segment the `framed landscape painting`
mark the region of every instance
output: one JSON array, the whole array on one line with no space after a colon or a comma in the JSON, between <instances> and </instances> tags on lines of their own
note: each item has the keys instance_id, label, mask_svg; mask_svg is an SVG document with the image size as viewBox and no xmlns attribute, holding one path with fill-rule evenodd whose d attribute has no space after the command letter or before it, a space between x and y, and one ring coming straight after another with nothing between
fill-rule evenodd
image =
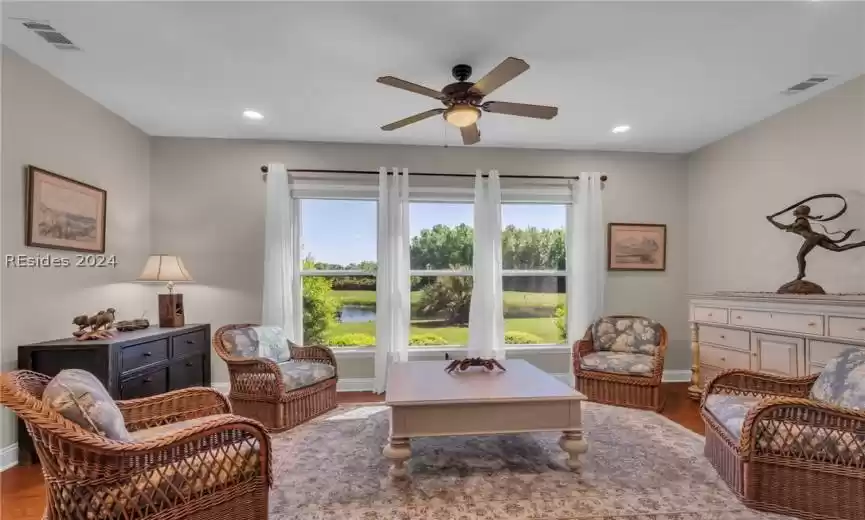
<instances>
[{"instance_id":1,"label":"framed landscape painting","mask_svg":"<svg viewBox=\"0 0 865 520\"><path fill-rule=\"evenodd\" d=\"M107 196L106 191L34 166L29 165L27 174L26 246L98 253L104 253L105 249L106 202Z\"/></svg>"},{"instance_id":2,"label":"framed landscape painting","mask_svg":"<svg viewBox=\"0 0 865 520\"><path fill-rule=\"evenodd\" d=\"M631 270L664 271L666 267L666 224L610 223L608 233L608 270Z\"/></svg>"}]
</instances>

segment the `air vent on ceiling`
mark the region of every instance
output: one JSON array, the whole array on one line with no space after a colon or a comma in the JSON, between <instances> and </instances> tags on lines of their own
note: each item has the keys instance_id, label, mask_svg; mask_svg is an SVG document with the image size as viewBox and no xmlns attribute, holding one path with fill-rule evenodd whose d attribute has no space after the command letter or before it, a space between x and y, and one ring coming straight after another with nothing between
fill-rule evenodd
<instances>
[{"instance_id":1,"label":"air vent on ceiling","mask_svg":"<svg viewBox=\"0 0 865 520\"><path fill-rule=\"evenodd\" d=\"M55 46L55 48L63 50L81 50L72 41L49 24L41 21L26 21L22 24L49 43Z\"/></svg>"},{"instance_id":2,"label":"air vent on ceiling","mask_svg":"<svg viewBox=\"0 0 865 520\"><path fill-rule=\"evenodd\" d=\"M31 30L50 31L56 31L53 27L45 23L39 22L24 22L23 25L27 28Z\"/></svg>"},{"instance_id":3,"label":"air vent on ceiling","mask_svg":"<svg viewBox=\"0 0 865 520\"><path fill-rule=\"evenodd\" d=\"M813 76L804 81L800 82L790 87L783 92L786 94L795 94L806 90L822 83L828 80L830 78L827 76Z\"/></svg>"}]
</instances>

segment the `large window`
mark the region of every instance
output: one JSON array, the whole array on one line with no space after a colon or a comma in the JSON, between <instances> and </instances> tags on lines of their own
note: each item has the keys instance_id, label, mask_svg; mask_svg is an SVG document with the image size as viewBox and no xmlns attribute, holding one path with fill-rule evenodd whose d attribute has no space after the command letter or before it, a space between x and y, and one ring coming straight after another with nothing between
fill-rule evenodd
<instances>
[{"instance_id":1,"label":"large window","mask_svg":"<svg viewBox=\"0 0 865 520\"><path fill-rule=\"evenodd\" d=\"M359 348L375 346L376 336L377 201L371 200L300 199L301 241L303 257L302 281L304 342L308 344L324 344L334 347ZM468 321L472 290L473 232L473 204L469 202L417 202L410 203L410 246L411 318L409 340L411 347L466 346L468 338ZM561 204L506 204L502 208L503 305L505 325L505 342L511 345L550 345L565 343L565 255L564 234L566 206Z\"/></svg>"},{"instance_id":2,"label":"large window","mask_svg":"<svg viewBox=\"0 0 865 520\"><path fill-rule=\"evenodd\" d=\"M469 311L472 287L471 269L473 258L473 205L469 203L414 202L410 204L410 226L411 308L410 347L430 347L446 345L463 346L467 344Z\"/></svg>"},{"instance_id":3,"label":"large window","mask_svg":"<svg viewBox=\"0 0 865 520\"><path fill-rule=\"evenodd\" d=\"M564 231L566 219L566 206L555 204L502 204L502 215L503 309L505 322L505 341L509 344L563 344L565 340L565 250Z\"/></svg>"},{"instance_id":4,"label":"large window","mask_svg":"<svg viewBox=\"0 0 865 520\"><path fill-rule=\"evenodd\" d=\"M301 243L303 258L302 282L304 343L309 344L322 344L334 347L370 347L375 345L377 226L377 202L369 200L302 199L301 204Z\"/></svg>"}]
</instances>

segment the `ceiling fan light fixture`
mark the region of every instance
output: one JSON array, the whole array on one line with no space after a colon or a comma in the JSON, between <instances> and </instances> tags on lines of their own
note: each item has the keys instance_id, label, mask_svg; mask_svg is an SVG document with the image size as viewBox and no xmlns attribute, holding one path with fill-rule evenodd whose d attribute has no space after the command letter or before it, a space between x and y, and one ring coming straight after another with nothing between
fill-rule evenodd
<instances>
[{"instance_id":1,"label":"ceiling fan light fixture","mask_svg":"<svg viewBox=\"0 0 865 520\"><path fill-rule=\"evenodd\" d=\"M447 121L457 127L462 128L475 124L481 115L481 111L477 108L473 106L464 104L457 104L447 109L443 115Z\"/></svg>"}]
</instances>

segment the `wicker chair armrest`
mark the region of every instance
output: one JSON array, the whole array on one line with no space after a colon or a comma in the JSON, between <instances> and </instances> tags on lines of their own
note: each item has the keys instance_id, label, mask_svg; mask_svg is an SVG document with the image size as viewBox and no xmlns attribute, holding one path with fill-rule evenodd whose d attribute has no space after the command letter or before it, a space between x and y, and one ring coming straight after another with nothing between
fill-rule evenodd
<instances>
[{"instance_id":1,"label":"wicker chair armrest","mask_svg":"<svg viewBox=\"0 0 865 520\"><path fill-rule=\"evenodd\" d=\"M228 399L215 389L199 387L182 389L158 395L132 400L120 401L116 403L123 415L127 428L132 431L190 419L220 414L230 414L232 410Z\"/></svg>"},{"instance_id":2,"label":"wicker chair armrest","mask_svg":"<svg viewBox=\"0 0 865 520\"><path fill-rule=\"evenodd\" d=\"M802 451L798 453L793 450L780 451L784 456L806 459L807 446L813 446L814 440L797 437L818 432L825 435L828 442L837 442L841 436L848 436L851 443L847 448L861 453L860 459L865 457L865 412L836 406L825 402L793 397L776 397L763 400L749 411L744 420L740 442L740 452L745 460L754 455L763 453L778 455L779 446L790 446ZM827 463L857 465L853 458L845 460L826 460ZM778 443L777 435L786 436L787 443Z\"/></svg>"},{"instance_id":3,"label":"wicker chair armrest","mask_svg":"<svg viewBox=\"0 0 865 520\"><path fill-rule=\"evenodd\" d=\"M244 485L256 478L264 478L268 486L272 485L272 454L270 438L262 424L254 420L229 414L213 415L190 427L148 440L134 443L114 441L97 436L61 455L70 469L57 477L54 482L66 488L75 487L80 497L98 497L111 489L132 489L135 500L117 500L111 503L88 500L80 504L88 516L104 518L136 518L176 508L186 502L199 499L196 494L177 491L168 503L156 494L134 493L136 485L162 478L170 478L171 490L195 489L202 482L224 478L238 478L236 485ZM77 469L85 463L92 471L82 472Z\"/></svg>"},{"instance_id":4,"label":"wicker chair armrest","mask_svg":"<svg viewBox=\"0 0 865 520\"><path fill-rule=\"evenodd\" d=\"M662 380L665 362L665 358L668 344L668 340L666 332L666 329L662 329L661 337L658 345L653 355L654 362L653 363L653 372L652 379L657 381L658 383Z\"/></svg>"},{"instance_id":5,"label":"wicker chair armrest","mask_svg":"<svg viewBox=\"0 0 865 520\"><path fill-rule=\"evenodd\" d=\"M333 352L329 347L316 345L310 346L305 346L291 345L290 350L292 359L312 361L329 364L336 368L337 364L335 356Z\"/></svg>"},{"instance_id":6,"label":"wicker chair armrest","mask_svg":"<svg viewBox=\"0 0 865 520\"><path fill-rule=\"evenodd\" d=\"M701 408L703 408L707 398L710 394L724 393L734 395L752 395L770 398L775 397L790 397L803 398L807 397L813 384L819 375L813 375L802 377L791 377L752 371L744 369L730 369L720 373L713 378L705 385L701 401Z\"/></svg>"},{"instance_id":7,"label":"wicker chair armrest","mask_svg":"<svg viewBox=\"0 0 865 520\"><path fill-rule=\"evenodd\" d=\"M223 358L228 366L231 385L231 394L242 394L248 396L281 396L285 391L282 372L276 362L268 358L250 357L239 357L229 356Z\"/></svg>"}]
</instances>

